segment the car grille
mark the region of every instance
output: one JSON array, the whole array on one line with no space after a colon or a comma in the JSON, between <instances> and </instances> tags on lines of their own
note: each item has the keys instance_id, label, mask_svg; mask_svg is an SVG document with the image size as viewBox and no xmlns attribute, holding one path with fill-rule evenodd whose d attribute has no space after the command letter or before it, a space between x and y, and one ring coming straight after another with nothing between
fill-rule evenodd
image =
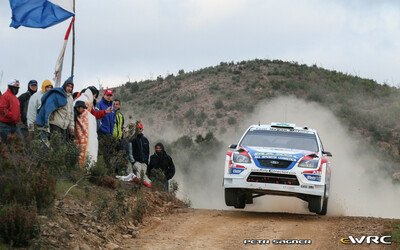
<instances>
[{"instance_id":1,"label":"car grille","mask_svg":"<svg viewBox=\"0 0 400 250\"><path fill-rule=\"evenodd\" d=\"M299 182L296 176L294 175L281 174L273 173L253 172L252 172L247 179L247 182L251 182L270 183L276 184L291 185L299 185Z\"/></svg>"},{"instance_id":2,"label":"car grille","mask_svg":"<svg viewBox=\"0 0 400 250\"><path fill-rule=\"evenodd\" d=\"M262 167L275 168L285 168L289 167L289 165L293 162L291 161L284 160L266 159L257 159L259 163Z\"/></svg>"}]
</instances>

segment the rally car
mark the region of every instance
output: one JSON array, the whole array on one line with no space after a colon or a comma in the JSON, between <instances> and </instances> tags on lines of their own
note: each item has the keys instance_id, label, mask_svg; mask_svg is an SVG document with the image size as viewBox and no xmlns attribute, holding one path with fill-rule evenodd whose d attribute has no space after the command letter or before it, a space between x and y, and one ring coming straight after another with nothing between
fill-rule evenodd
<instances>
[{"instance_id":1,"label":"rally car","mask_svg":"<svg viewBox=\"0 0 400 250\"><path fill-rule=\"evenodd\" d=\"M242 209L248 204L252 204L254 198L266 195L294 196L308 202L308 208L310 212L325 215L327 211L332 166L328 158L333 155L329 152L324 150L321 140L316 130L306 127L298 127L294 124L284 123L273 123L266 125L253 125L249 127L241 138L238 144L230 145L231 150L227 152L226 157L223 184L225 191L225 205Z\"/></svg>"}]
</instances>

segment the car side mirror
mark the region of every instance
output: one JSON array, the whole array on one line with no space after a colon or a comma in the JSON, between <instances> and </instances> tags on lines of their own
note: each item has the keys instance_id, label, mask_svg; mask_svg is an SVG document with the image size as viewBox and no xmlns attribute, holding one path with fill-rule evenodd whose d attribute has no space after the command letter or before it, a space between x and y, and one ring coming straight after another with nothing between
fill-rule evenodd
<instances>
[{"instance_id":1,"label":"car side mirror","mask_svg":"<svg viewBox=\"0 0 400 250\"><path fill-rule=\"evenodd\" d=\"M231 149L236 149L237 145L238 144L231 144L227 147Z\"/></svg>"},{"instance_id":2,"label":"car side mirror","mask_svg":"<svg viewBox=\"0 0 400 250\"><path fill-rule=\"evenodd\" d=\"M322 151L322 155L323 154L329 157L332 157L332 153L331 153L327 151Z\"/></svg>"}]
</instances>

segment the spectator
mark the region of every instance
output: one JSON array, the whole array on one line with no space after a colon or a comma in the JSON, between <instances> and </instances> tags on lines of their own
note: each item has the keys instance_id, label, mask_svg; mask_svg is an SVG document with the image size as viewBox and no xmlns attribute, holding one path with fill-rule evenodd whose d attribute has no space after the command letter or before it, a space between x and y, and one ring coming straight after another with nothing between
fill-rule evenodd
<instances>
[{"instance_id":1,"label":"spectator","mask_svg":"<svg viewBox=\"0 0 400 250\"><path fill-rule=\"evenodd\" d=\"M6 92L0 97L0 137L2 141L5 141L10 134L15 134L17 131L16 123L20 122L20 110L19 101L16 96L18 93L20 84L18 80L13 79L8 82L8 88Z\"/></svg>"},{"instance_id":2,"label":"spectator","mask_svg":"<svg viewBox=\"0 0 400 250\"><path fill-rule=\"evenodd\" d=\"M101 119L108 114L112 112L112 109L100 110L98 109L97 104L97 99L99 95L99 91L96 87L92 86L91 86L87 88L88 89L90 89L93 95L93 107L90 111L92 114L97 120ZM86 89L85 89L81 91L83 93Z\"/></svg>"},{"instance_id":3,"label":"spectator","mask_svg":"<svg viewBox=\"0 0 400 250\"><path fill-rule=\"evenodd\" d=\"M103 94L103 97L97 105L97 112L106 112L106 115L102 118L98 124L98 133L99 137L100 151L103 156L104 162L110 169L112 164L111 163L112 159L111 158L115 155L116 151L116 145L113 137L113 133L115 120L115 112L113 112L113 101L112 103L113 94L112 90L106 89Z\"/></svg>"},{"instance_id":4,"label":"spectator","mask_svg":"<svg viewBox=\"0 0 400 250\"><path fill-rule=\"evenodd\" d=\"M41 99L44 94L48 91L53 88L53 84L50 80L46 80L42 82L41 91L37 91L36 93L32 95L29 101L27 112L27 123L28 129L31 133L34 129L34 125L36 121L37 113L37 112L41 105Z\"/></svg>"},{"instance_id":5,"label":"spectator","mask_svg":"<svg viewBox=\"0 0 400 250\"><path fill-rule=\"evenodd\" d=\"M43 130L52 134L59 133L64 141L67 141L69 134L72 135L74 134L74 114L72 94L74 84L71 76L66 80L61 88L55 88L45 93L41 99L42 103L37 116L36 122L39 127Z\"/></svg>"},{"instance_id":6,"label":"spectator","mask_svg":"<svg viewBox=\"0 0 400 250\"><path fill-rule=\"evenodd\" d=\"M93 109L94 102L94 98L92 90L89 87L81 92L81 95L76 99L74 108L76 113L75 118L75 143L79 146L80 150L79 161L81 168L83 168L88 160L90 161L88 167L90 167L97 161L98 153L98 147L97 128L96 119L89 110Z\"/></svg>"},{"instance_id":7,"label":"spectator","mask_svg":"<svg viewBox=\"0 0 400 250\"><path fill-rule=\"evenodd\" d=\"M143 171L143 173L146 173L146 169L148 164L149 156L149 143L148 139L144 136L143 131L143 124L139 121L137 121L136 124L135 128L135 132L129 142L129 160L134 167L134 170L139 177L140 178L141 171Z\"/></svg>"},{"instance_id":8,"label":"spectator","mask_svg":"<svg viewBox=\"0 0 400 250\"><path fill-rule=\"evenodd\" d=\"M18 125L21 132L24 137L27 137L28 133L27 120L27 116L28 106L31 96L37 92L37 85L38 85L36 80L30 80L28 84L28 91L20 95L18 98L20 105L21 123Z\"/></svg>"},{"instance_id":9,"label":"spectator","mask_svg":"<svg viewBox=\"0 0 400 250\"><path fill-rule=\"evenodd\" d=\"M120 110L121 106L121 104L120 100L116 99L117 100L114 100L113 106L116 118L115 121L113 135L120 143L123 137L124 125L124 117Z\"/></svg>"},{"instance_id":10,"label":"spectator","mask_svg":"<svg viewBox=\"0 0 400 250\"><path fill-rule=\"evenodd\" d=\"M149 178L153 181L154 181L155 177L153 171L158 169L162 171L164 175L164 180L160 180L163 182L165 191L169 191L169 185L168 181L174 176L175 172L175 166L172 159L166 152L162 143L157 143L155 146L155 153L150 157L150 161L146 173Z\"/></svg>"},{"instance_id":11,"label":"spectator","mask_svg":"<svg viewBox=\"0 0 400 250\"><path fill-rule=\"evenodd\" d=\"M101 120L98 132L100 136L104 136L104 135L108 136L112 136L113 134L115 119L115 113L113 112L109 112L111 113L106 114ZM108 89L104 91L104 94L102 100L98 103L97 108L98 106L98 110L111 111L112 111L112 107L113 103L112 98L113 100L113 94L112 90Z\"/></svg>"}]
</instances>

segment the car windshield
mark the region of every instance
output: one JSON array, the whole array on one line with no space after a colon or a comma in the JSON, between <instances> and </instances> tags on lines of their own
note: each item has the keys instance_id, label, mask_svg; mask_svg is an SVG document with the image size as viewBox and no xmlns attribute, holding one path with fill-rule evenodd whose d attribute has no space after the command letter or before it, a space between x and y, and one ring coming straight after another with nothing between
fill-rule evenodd
<instances>
[{"instance_id":1,"label":"car windshield","mask_svg":"<svg viewBox=\"0 0 400 250\"><path fill-rule=\"evenodd\" d=\"M249 130L241 142L240 146L266 147L283 148L305 150L314 152L318 152L318 146L317 142L316 135L312 133L307 133L288 131L262 130Z\"/></svg>"}]
</instances>

